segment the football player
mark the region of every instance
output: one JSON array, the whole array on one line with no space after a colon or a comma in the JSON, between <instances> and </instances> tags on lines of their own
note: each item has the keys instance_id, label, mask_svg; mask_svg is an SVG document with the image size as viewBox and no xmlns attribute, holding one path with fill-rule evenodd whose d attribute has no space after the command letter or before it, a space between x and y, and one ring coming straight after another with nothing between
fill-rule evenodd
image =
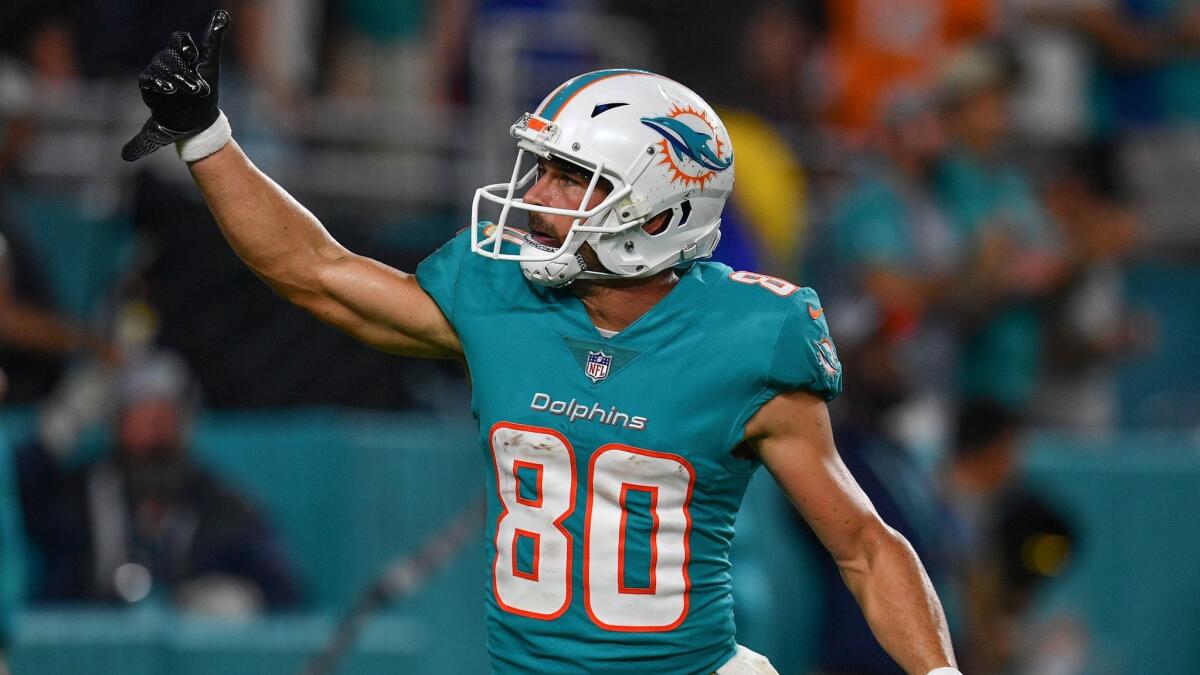
<instances>
[{"instance_id":1,"label":"football player","mask_svg":"<svg viewBox=\"0 0 1200 675\"><path fill-rule=\"evenodd\" d=\"M131 161L173 141L226 238L242 260L278 294L372 347L401 355L462 360L468 369L490 485L486 609L492 667L495 673L774 673L766 658L736 645L729 554L739 504L752 474L764 464L827 547L882 645L908 673L957 673L941 605L909 543L882 521L839 459L825 406L840 390L841 368L816 293L785 281L704 261L718 244L721 209L733 185L734 151L714 110L692 91L665 77L634 69L591 72L567 81L510 128L519 150L511 179L476 191L473 224L407 274L343 249L312 214L256 168L231 138L230 125L218 107L219 56L229 14L218 10L200 44L177 31L138 79L152 117L122 152ZM527 214L528 232L508 223L518 211ZM500 213L493 223L478 218L489 203Z\"/></svg>"}]
</instances>

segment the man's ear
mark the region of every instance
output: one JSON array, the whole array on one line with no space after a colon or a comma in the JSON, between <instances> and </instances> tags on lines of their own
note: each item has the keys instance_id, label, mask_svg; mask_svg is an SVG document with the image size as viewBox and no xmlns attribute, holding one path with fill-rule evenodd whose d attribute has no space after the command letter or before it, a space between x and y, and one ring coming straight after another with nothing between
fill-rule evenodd
<instances>
[{"instance_id":1,"label":"man's ear","mask_svg":"<svg viewBox=\"0 0 1200 675\"><path fill-rule=\"evenodd\" d=\"M657 215L643 225L642 229L651 236L659 234L666 228L672 213L669 209Z\"/></svg>"}]
</instances>

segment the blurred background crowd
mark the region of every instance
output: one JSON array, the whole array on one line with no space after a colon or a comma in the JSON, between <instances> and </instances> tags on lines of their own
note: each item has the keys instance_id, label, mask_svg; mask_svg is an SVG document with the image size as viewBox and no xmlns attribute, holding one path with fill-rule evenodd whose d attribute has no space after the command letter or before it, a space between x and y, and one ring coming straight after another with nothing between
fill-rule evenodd
<instances>
[{"instance_id":1,"label":"blurred background crowd","mask_svg":"<svg viewBox=\"0 0 1200 675\"><path fill-rule=\"evenodd\" d=\"M233 23L225 51L221 103L251 159L307 205L348 248L406 271L466 223L473 188L509 174L514 148L507 127L565 78L600 67L644 67L685 82L718 108L736 147L738 185L725 213L717 260L809 285L820 291L845 370L845 393L832 406L841 454L886 520L912 540L943 595L965 673L1194 672L1200 658L1200 526L1191 517L1200 496L1200 222L1200 4L1191 0L439 0L229 0ZM438 531L482 488L465 380L457 366L374 354L275 298L226 247L183 166L167 149L134 166L118 161L118 148L144 121L135 75L175 30L200 31L214 5L196 0L7 0L0 12L0 466L0 639L15 673L294 672L327 635L333 617L385 563ZM737 560L739 640L770 655L783 672L898 673L875 644L832 565L768 483L757 481L740 520ZM478 551L467 549L427 589L375 622L345 672L483 672L482 631Z\"/></svg>"}]
</instances>

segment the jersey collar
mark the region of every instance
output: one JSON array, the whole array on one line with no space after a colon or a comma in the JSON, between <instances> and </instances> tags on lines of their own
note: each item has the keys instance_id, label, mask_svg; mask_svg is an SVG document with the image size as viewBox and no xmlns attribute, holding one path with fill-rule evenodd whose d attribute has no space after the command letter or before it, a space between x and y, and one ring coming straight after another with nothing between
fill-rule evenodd
<instances>
[{"instance_id":1,"label":"jersey collar","mask_svg":"<svg viewBox=\"0 0 1200 675\"><path fill-rule=\"evenodd\" d=\"M567 289L546 289L556 329L564 336L631 349L644 351L672 337L685 328L691 315L699 308L715 286L718 279L705 274L706 265L695 264L680 272L680 279L668 294L613 338L603 338L595 327L581 300Z\"/></svg>"}]
</instances>

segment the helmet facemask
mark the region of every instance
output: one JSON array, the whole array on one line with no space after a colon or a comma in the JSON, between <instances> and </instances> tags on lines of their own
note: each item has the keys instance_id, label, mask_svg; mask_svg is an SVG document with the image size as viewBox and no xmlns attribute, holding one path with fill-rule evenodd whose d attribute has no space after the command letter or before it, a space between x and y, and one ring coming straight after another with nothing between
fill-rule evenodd
<instances>
[{"instance_id":1,"label":"helmet facemask","mask_svg":"<svg viewBox=\"0 0 1200 675\"><path fill-rule=\"evenodd\" d=\"M521 261L523 273L531 282L552 286L563 286L578 278L610 278L618 276L602 270L588 269L578 251L585 242L598 242L602 237L617 235L642 225L647 220L632 207L631 186L600 157L590 157L575 148L562 148L552 141L557 130L555 125L526 114L512 128L512 133L518 140L518 152L509 182L486 185L476 190L472 206L472 251L490 259ZM527 203L520 196L538 180L538 169L536 161L538 157L559 159L578 167L588 179L588 185L580 202L575 208L558 208ZM513 210L574 218L566 236L557 248L548 247L512 225L509 220ZM486 201L500 206L500 213L494 222L481 220L481 203ZM587 208L602 180L612 186L609 194L597 205ZM503 253L500 248L505 240L520 243L521 249L518 253ZM649 162L649 156L628 169L624 175L644 171Z\"/></svg>"}]
</instances>

